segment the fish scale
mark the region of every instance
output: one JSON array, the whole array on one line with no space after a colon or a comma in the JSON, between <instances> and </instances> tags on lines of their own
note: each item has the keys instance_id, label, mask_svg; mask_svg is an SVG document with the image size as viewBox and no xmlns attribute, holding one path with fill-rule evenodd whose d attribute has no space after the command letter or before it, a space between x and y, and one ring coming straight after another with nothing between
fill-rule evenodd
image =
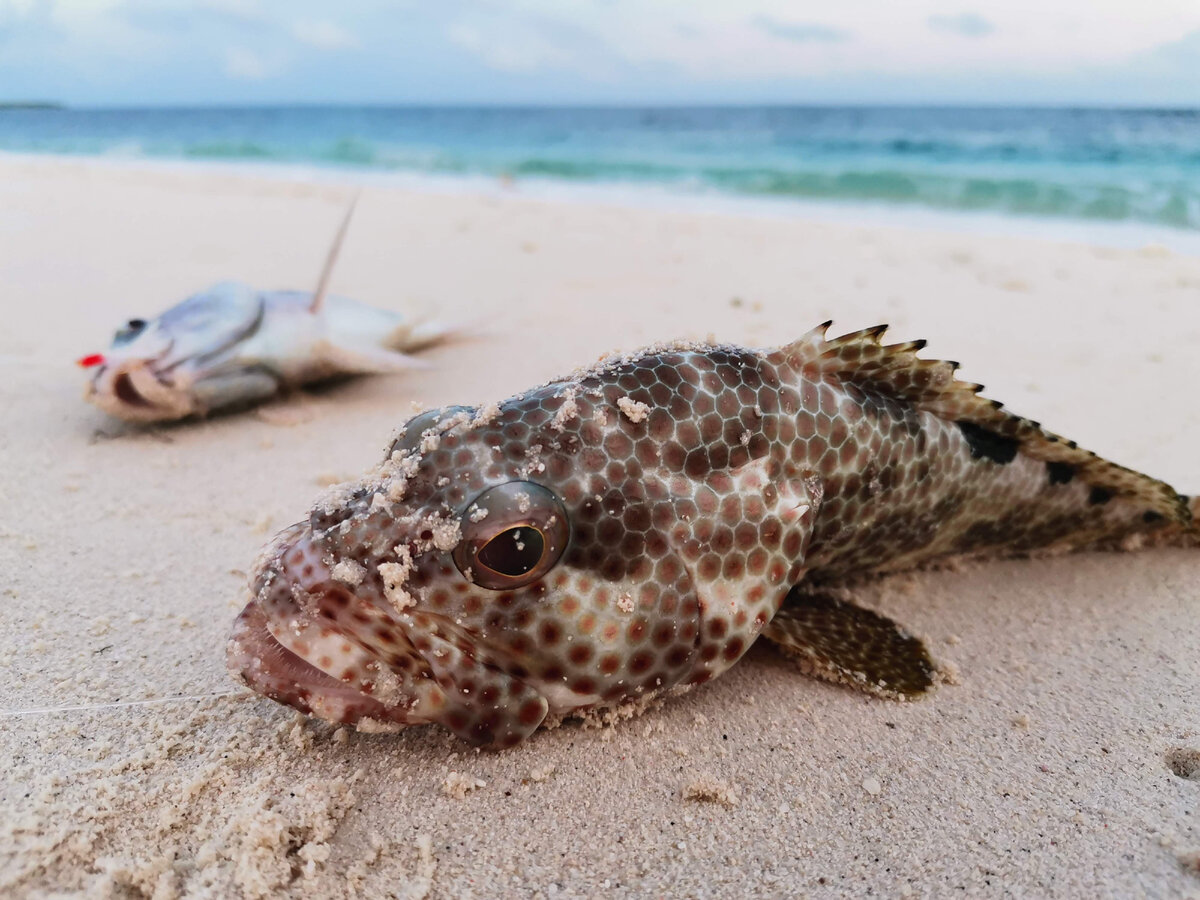
<instances>
[{"instance_id":1,"label":"fish scale","mask_svg":"<svg viewBox=\"0 0 1200 900\"><path fill-rule=\"evenodd\" d=\"M1196 543L1190 504L1162 483L1102 459L979 396L980 387L954 379L955 363L920 359L921 341L884 346L880 327L829 340L827 323L783 348L761 351L721 345L673 344L614 359L486 408L453 407L424 413L402 426L382 463L356 483L336 490L262 555L253 582L257 586L230 642L230 669L249 686L307 711L340 709L334 720L378 729L434 722L473 742L501 747L519 743L545 720L638 701L708 681L735 664L761 634L778 643L813 674L900 699L931 689L939 674L920 640L837 589L865 574L893 571L952 557L977 557L1155 542ZM286 661L262 624L293 616L306 604L324 604L323 593L341 598L340 614L324 622L326 650L344 635L357 652L315 667L360 691L363 705L312 702L330 687L327 678L305 679L310 656ZM363 650L396 675L383 698L362 668ZM366 575L349 584L331 578L341 564ZM324 567L315 580L302 569L314 557Z\"/></svg>"}]
</instances>

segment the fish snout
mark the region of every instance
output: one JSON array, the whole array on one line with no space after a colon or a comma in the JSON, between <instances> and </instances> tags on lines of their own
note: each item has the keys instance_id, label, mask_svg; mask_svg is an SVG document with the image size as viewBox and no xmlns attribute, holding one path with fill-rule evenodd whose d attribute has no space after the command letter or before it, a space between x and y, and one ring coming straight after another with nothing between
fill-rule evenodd
<instances>
[{"instance_id":1,"label":"fish snout","mask_svg":"<svg viewBox=\"0 0 1200 900\"><path fill-rule=\"evenodd\" d=\"M233 677L265 697L328 721L354 725L366 731L373 722L377 731L397 730L408 722L379 700L364 693L353 685L318 668L279 640L271 630L270 621L256 600L250 602L237 618L227 646L227 665Z\"/></svg>"},{"instance_id":2,"label":"fish snout","mask_svg":"<svg viewBox=\"0 0 1200 900\"><path fill-rule=\"evenodd\" d=\"M383 612L357 596L349 585L334 578L304 522L281 531L260 558L249 581L253 595L235 623L227 651L228 667L235 677L264 696L326 720L367 730L386 731L431 720L424 713L427 697L413 676L421 671L418 659L399 626Z\"/></svg>"},{"instance_id":3,"label":"fish snout","mask_svg":"<svg viewBox=\"0 0 1200 900\"><path fill-rule=\"evenodd\" d=\"M191 391L177 383L173 374L161 372L155 366L153 360L136 358L112 361L101 365L92 377L86 392L86 399L111 415L129 421L150 422L181 418L198 411Z\"/></svg>"},{"instance_id":4,"label":"fish snout","mask_svg":"<svg viewBox=\"0 0 1200 900\"><path fill-rule=\"evenodd\" d=\"M412 607L398 608L385 597L377 574L343 558L334 564L324 541L304 522L283 530L263 554L250 581L254 596L238 618L229 647L229 665L235 676L265 696L321 718L367 730L390 730L407 725L437 723L472 743L502 747L518 743L535 730L548 713L548 703L541 693L512 674L507 659L482 643L467 628L442 615Z\"/></svg>"}]
</instances>

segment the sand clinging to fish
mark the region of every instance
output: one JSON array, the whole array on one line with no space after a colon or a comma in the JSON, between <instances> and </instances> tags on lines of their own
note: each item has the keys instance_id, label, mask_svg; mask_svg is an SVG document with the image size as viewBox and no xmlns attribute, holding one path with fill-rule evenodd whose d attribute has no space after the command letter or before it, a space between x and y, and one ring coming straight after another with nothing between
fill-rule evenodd
<instances>
[{"instance_id":1,"label":"sand clinging to fish","mask_svg":"<svg viewBox=\"0 0 1200 900\"><path fill-rule=\"evenodd\" d=\"M1124 546L1148 539L1195 543L1192 506L1168 485L1100 458L979 396L980 386L955 380L955 363L920 359L921 341L884 346L880 327L828 340L825 324L793 343L765 352L720 345L672 345L622 357L484 408L453 407L424 413L402 427L379 466L355 484L342 485L266 547L252 575L252 598L237 620L227 654L235 676L264 695L330 721L378 731L434 722L476 744L511 747L548 720L639 700L706 682L728 670L761 635L795 655L805 671L891 698L919 697L936 683L939 671L923 643L894 621L854 603L840 587L865 575L905 570L941 560Z\"/></svg>"}]
</instances>

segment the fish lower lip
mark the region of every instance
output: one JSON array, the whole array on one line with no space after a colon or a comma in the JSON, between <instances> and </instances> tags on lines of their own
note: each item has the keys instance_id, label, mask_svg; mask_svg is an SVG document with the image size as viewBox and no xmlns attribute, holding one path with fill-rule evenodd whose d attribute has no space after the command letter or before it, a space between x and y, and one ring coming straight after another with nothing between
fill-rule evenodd
<instances>
[{"instance_id":1,"label":"fish lower lip","mask_svg":"<svg viewBox=\"0 0 1200 900\"><path fill-rule=\"evenodd\" d=\"M391 723L397 728L406 723L397 720L398 711L332 677L282 645L269 631L265 614L255 601L243 610L236 623L227 648L227 664L233 676L268 698L329 721L355 725L368 718L378 724Z\"/></svg>"}]
</instances>

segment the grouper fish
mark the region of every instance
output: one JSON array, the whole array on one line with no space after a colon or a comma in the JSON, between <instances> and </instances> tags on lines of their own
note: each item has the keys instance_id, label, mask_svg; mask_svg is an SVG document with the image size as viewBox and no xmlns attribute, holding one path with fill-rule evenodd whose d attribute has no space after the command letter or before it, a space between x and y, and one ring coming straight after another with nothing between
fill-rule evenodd
<instances>
[{"instance_id":1,"label":"grouper fish","mask_svg":"<svg viewBox=\"0 0 1200 900\"><path fill-rule=\"evenodd\" d=\"M912 699L932 689L940 675L923 642L883 615L852 602L844 586L865 575L899 571L946 560L1160 544L1195 545L1194 504L1160 481L1105 460L980 396L980 386L955 379L956 363L921 359L922 341L883 345L883 326L828 340L827 323L782 348L764 351L717 345L674 344L602 361L592 368L483 408L449 407L419 414L399 429L379 466L321 499L307 518L281 532L263 552L251 575L250 599L234 625L227 658L235 677L267 697L329 721L377 731L435 722L474 744L512 747L547 722L706 683L736 663L761 635L790 651L804 671L887 697Z\"/></svg>"}]
</instances>

